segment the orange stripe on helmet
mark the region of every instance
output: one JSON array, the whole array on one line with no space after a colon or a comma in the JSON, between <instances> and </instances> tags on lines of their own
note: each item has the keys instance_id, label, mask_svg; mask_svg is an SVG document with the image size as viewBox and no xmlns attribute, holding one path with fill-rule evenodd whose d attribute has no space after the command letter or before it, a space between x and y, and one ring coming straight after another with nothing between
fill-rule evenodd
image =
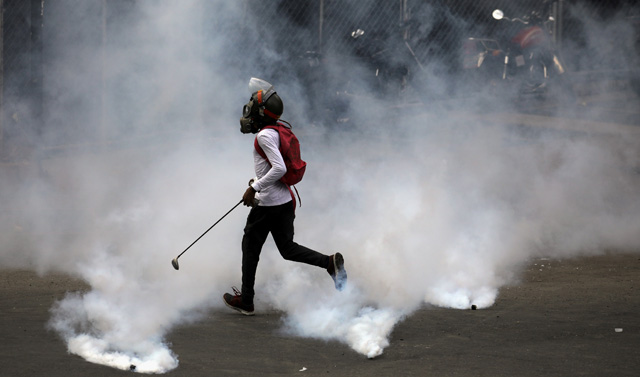
<instances>
[{"instance_id":1,"label":"orange stripe on helmet","mask_svg":"<svg viewBox=\"0 0 640 377\"><path fill-rule=\"evenodd\" d=\"M266 115L276 120L280 118L280 116L272 112L265 108L264 110L263 110Z\"/></svg>"}]
</instances>

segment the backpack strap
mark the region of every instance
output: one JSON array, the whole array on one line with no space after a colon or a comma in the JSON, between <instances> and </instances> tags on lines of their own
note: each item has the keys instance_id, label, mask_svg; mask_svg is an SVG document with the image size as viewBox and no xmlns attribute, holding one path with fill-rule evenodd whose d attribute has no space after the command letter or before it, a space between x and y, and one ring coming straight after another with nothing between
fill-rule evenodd
<instances>
[{"instance_id":1,"label":"backpack strap","mask_svg":"<svg viewBox=\"0 0 640 377\"><path fill-rule=\"evenodd\" d=\"M257 135L254 141L254 147L255 149L262 158L264 158L270 165L270 162L267 157L265 153L259 145L257 139Z\"/></svg>"},{"instance_id":2,"label":"backpack strap","mask_svg":"<svg viewBox=\"0 0 640 377\"><path fill-rule=\"evenodd\" d=\"M271 165L271 164L262 148L260 147L258 142L257 139L257 134L254 140L254 147L258 154L263 158ZM291 187L293 187L298 197L298 200L300 204L300 208L302 206L301 199L298 191L296 187L287 185L287 187L290 193L293 202L294 208L294 212L296 208L296 199L292 190L291 191ZM262 129L268 128L275 129L277 130L277 126L266 126ZM287 126L281 125L285 127Z\"/></svg>"},{"instance_id":3,"label":"backpack strap","mask_svg":"<svg viewBox=\"0 0 640 377\"><path fill-rule=\"evenodd\" d=\"M256 134L254 141L254 147L257 152L263 158L271 165L271 164L268 158L263 150L259 145L258 141L257 140L257 136ZM260 130L269 129L273 129L277 131L278 131L278 135L280 138L280 134L278 130L278 126L274 125L269 125L264 127Z\"/></svg>"}]
</instances>

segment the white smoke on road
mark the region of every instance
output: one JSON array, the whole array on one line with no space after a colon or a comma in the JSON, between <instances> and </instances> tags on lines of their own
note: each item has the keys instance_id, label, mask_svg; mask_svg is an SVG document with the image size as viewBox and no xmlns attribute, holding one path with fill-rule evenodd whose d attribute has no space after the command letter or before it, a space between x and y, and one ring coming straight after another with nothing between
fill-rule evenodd
<instances>
[{"instance_id":1,"label":"white smoke on road","mask_svg":"<svg viewBox=\"0 0 640 377\"><path fill-rule=\"evenodd\" d=\"M172 351L165 337L174 326L188 324L200 318L212 307L220 306L220 294L236 277L238 268L239 254L236 240L240 237L242 214L234 213L195 246L181 260L183 270L175 271L169 262L219 217L231 208L238 196L232 193L243 186L232 183L244 181L245 174L224 166L224 160L236 154L237 145L231 140L212 153L196 142L191 150L178 150L166 156L155 155L152 161L147 160L148 152L134 155L146 161L132 162L124 169L137 174L120 174L120 179L127 175L126 186L137 189L121 191L120 183L104 188L104 197L96 199L93 185L76 184L73 195L77 199L87 195L85 206L90 207L107 197L112 196L102 213L76 231L87 231L68 243L49 238L51 254L34 249L32 257L40 270L62 270L80 278L91 287L90 291L71 293L52 308L52 318L49 325L64 337L69 351L93 362L127 370L133 365L138 373L164 373L178 366L178 357ZM81 169L71 176L77 182L82 182L89 166L84 159ZM102 153L99 157L102 161L113 158ZM163 146L158 153L166 152ZM189 161L189 168L183 167Z\"/></svg>"},{"instance_id":2,"label":"white smoke on road","mask_svg":"<svg viewBox=\"0 0 640 377\"><path fill-rule=\"evenodd\" d=\"M268 35L258 52L229 45L230 24L248 24L242 9L226 1L138 2L119 21L108 42L106 54L92 44L65 45L50 71L58 73L49 83L50 91L66 93L58 99L49 99L51 125L77 122L80 130L104 122L111 145L101 150L91 145L45 155L32 175L12 181L14 201L21 209L16 230L3 246L1 266L63 271L88 283L89 291L70 293L53 307L50 326L62 335L69 351L93 362L143 373L164 373L179 366L179 358L169 344L171 330L202 318L204 314L224 307L220 296L240 281L240 243L247 209L239 207L180 259L181 270L175 272L169 262L238 201L253 173L250 137L238 132L238 116L249 95L246 90L249 77L274 74L282 68L278 53L268 49ZM496 120L465 115L467 109L431 103L419 114L390 109L385 100L353 99L349 129L325 128L304 118L297 81L272 82L285 102L285 119L293 120L309 170L298 188L304 204L297 210L296 241L326 254L340 251L345 257L349 280L347 290L338 293L326 271L281 260L271 240L264 246L257 277L257 312L274 308L284 312L286 330L300 336L340 341L366 357L378 357L388 345L393 326L417 309L431 305L461 309L493 306L501 287L517 282L521 266L534 257L566 258L612 250L636 252L640 249L640 203L638 194L639 137L632 128L619 133L593 132L540 132L532 134ZM107 114L87 109L79 98L89 101L95 88L68 78L79 72L72 52L81 53L93 70L106 55ZM50 140L65 139L54 131Z\"/></svg>"}]
</instances>

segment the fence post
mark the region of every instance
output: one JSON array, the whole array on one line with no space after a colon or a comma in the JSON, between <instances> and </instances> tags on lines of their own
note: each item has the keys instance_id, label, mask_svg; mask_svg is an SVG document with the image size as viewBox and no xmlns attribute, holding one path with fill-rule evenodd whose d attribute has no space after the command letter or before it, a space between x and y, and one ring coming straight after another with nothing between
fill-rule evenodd
<instances>
[{"instance_id":1,"label":"fence post","mask_svg":"<svg viewBox=\"0 0 640 377\"><path fill-rule=\"evenodd\" d=\"M411 37L409 34L409 29L405 24L409 19L410 18L410 14L408 0L400 0L400 25L402 25L403 31L403 40L406 41Z\"/></svg>"},{"instance_id":2,"label":"fence post","mask_svg":"<svg viewBox=\"0 0 640 377\"><path fill-rule=\"evenodd\" d=\"M101 61L100 70L101 78L100 109L99 142L103 147L106 146L107 141L106 120L106 67L107 32L107 4L106 0L102 0L101 34Z\"/></svg>"},{"instance_id":3,"label":"fence post","mask_svg":"<svg viewBox=\"0 0 640 377\"><path fill-rule=\"evenodd\" d=\"M44 133L44 106L43 102L44 98L43 91L44 72L43 61L43 46L42 33L44 18L43 14L44 0L31 0L30 18L31 22L29 31L31 35L31 47L29 50L30 57L29 88L28 94L34 131L32 136L36 144L42 142L41 137Z\"/></svg>"},{"instance_id":4,"label":"fence post","mask_svg":"<svg viewBox=\"0 0 640 377\"><path fill-rule=\"evenodd\" d=\"M554 33L555 43L559 53L562 55L562 43L563 35L562 37L563 25L563 0L559 0L554 4L555 10L554 8L556 20L554 23L556 29Z\"/></svg>"},{"instance_id":5,"label":"fence post","mask_svg":"<svg viewBox=\"0 0 640 377\"><path fill-rule=\"evenodd\" d=\"M0 0L0 153L4 152L3 122L4 118L4 101L3 97L4 87L4 27L4 1Z\"/></svg>"},{"instance_id":6,"label":"fence post","mask_svg":"<svg viewBox=\"0 0 640 377\"><path fill-rule=\"evenodd\" d=\"M322 53L323 49L323 33L324 11L324 0L320 0L319 5L319 11L318 42L318 47L317 51Z\"/></svg>"}]
</instances>

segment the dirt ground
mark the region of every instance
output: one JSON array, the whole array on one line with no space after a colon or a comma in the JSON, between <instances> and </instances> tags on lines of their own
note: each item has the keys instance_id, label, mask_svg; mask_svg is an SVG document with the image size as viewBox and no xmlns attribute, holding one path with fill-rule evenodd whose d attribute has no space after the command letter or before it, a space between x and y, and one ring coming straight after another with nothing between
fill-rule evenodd
<instances>
[{"instance_id":1,"label":"dirt ground","mask_svg":"<svg viewBox=\"0 0 640 377\"><path fill-rule=\"evenodd\" d=\"M280 330L282 314L273 310L249 318L221 308L199 323L175 329L168 336L171 348L179 357L180 366L166 375L173 376L281 376L285 375L390 376L640 376L640 254L609 254L601 256L559 261L540 259L531 261L518 284L502 289L494 306L481 310L459 310L425 307L398 324L383 355L372 360L354 352L344 344L284 335ZM68 354L64 343L55 333L45 328L53 302L63 297L64 292L83 289L82 283L61 275L38 276L28 271L0 270L0 311L1 315L0 376L117 376L132 373L89 363L77 356Z\"/></svg>"}]
</instances>

